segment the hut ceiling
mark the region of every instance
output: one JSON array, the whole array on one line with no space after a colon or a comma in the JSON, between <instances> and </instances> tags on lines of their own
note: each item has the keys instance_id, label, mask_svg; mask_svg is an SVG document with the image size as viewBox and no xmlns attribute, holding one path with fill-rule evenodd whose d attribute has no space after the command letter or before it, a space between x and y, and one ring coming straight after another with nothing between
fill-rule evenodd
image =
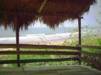
<instances>
[{"instance_id":1,"label":"hut ceiling","mask_svg":"<svg viewBox=\"0 0 101 75\"><path fill-rule=\"evenodd\" d=\"M66 20L71 19L73 20L77 18L82 15L89 10L91 4L92 5L94 2L95 4L95 0L0 0L0 25L4 25L5 27L10 26L14 28L16 28L16 26L18 26L22 28L25 27L25 28L32 22L38 19L39 19L45 23L49 26L55 28L53 27L58 26L58 24L65 21Z\"/></svg>"}]
</instances>

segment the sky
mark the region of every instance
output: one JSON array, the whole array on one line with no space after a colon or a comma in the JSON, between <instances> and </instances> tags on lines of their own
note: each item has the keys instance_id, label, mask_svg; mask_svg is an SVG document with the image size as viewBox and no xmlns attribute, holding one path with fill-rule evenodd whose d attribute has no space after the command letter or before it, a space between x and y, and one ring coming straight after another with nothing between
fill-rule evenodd
<instances>
[{"instance_id":1,"label":"sky","mask_svg":"<svg viewBox=\"0 0 101 75\"><path fill-rule=\"evenodd\" d=\"M91 6L90 10L88 11L90 12L85 13L83 16L82 22L82 26L85 26L90 25L88 26L93 25L91 26L99 25L97 22L98 19L99 23L101 21L99 17L101 17L100 13L101 15L101 10L100 12L101 8L101 0L97 0L97 3ZM68 27L76 27L78 23L77 24L77 20L73 20L75 21L64 21L66 22L62 23L63 24L59 26L62 27L60 26ZM41 23L38 21L33 25L33 22L30 27L29 25L29 28L36 27L36 28L43 27L47 27L45 24Z\"/></svg>"}]
</instances>

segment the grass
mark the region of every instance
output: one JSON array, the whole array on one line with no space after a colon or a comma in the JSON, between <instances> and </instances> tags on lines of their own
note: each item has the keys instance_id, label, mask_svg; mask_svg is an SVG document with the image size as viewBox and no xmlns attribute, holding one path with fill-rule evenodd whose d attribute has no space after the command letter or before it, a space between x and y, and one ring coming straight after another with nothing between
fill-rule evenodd
<instances>
[{"instance_id":1,"label":"grass","mask_svg":"<svg viewBox=\"0 0 101 75\"><path fill-rule=\"evenodd\" d=\"M88 45L95 46L93 45L97 46L101 46L101 38L93 37L89 37L91 38L86 38L82 40L82 44L84 45ZM99 53L97 54L101 53L101 50L99 49L87 48L86 48L81 49L85 52L94 53Z\"/></svg>"}]
</instances>

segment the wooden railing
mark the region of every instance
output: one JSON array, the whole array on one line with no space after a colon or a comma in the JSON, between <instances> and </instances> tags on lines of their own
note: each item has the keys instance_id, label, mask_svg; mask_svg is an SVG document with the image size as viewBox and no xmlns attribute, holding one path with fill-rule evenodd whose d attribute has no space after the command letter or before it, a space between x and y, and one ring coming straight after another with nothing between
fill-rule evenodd
<instances>
[{"instance_id":1,"label":"wooden railing","mask_svg":"<svg viewBox=\"0 0 101 75\"><path fill-rule=\"evenodd\" d=\"M0 44L1 52L0 50L0 55L72 55L76 57L67 58L63 58L51 59L35 59L23 60L19 59L19 61L15 60L0 60L0 64L4 64L4 63L8 64L13 63L27 63L31 62L29 63L34 62L47 62L52 61L52 62L56 61L60 61L75 60L79 60L79 56L78 58L79 54L80 56L79 47L71 46L63 46L49 45L35 45L21 44L20 43L19 48L28 49L34 49L30 51L29 50L27 51L22 51L20 50L19 52L15 51L7 51L9 50L5 51L2 51L2 48L16 48L16 44ZM53 50L49 50L47 51L45 50L44 49L52 49ZM68 49L66 50L65 51L61 51L64 50L64 49ZM36 48L40 50L36 50L35 50ZM41 50L42 49L45 51L41 51L40 48ZM72 51L68 51L67 50L69 49L70 50ZM73 51L71 50L75 50Z\"/></svg>"},{"instance_id":2,"label":"wooden railing","mask_svg":"<svg viewBox=\"0 0 101 75\"><path fill-rule=\"evenodd\" d=\"M80 61L81 59L80 54L81 56L81 51L78 49L85 48L90 48L101 49L101 46L63 46L49 45L31 45L25 44L21 44L20 43L19 48L29 49L27 48L30 48L35 50L27 51L18 51L20 52L14 51L2 51L2 48L16 48L16 44L0 44L0 49L1 47L0 54L1 55L74 55L74 57L67 58L63 58L51 59L31 59L23 60L19 59L19 61L17 60L0 60L0 64L4 64L19 63L25 63L40 62L48 62L53 61L51 62L58 61L63 61L72 60L76 60ZM40 50L41 49L54 49L52 50L44 51L40 51ZM39 49L39 51L37 50L34 49L38 49ZM65 49L65 51L61 51L64 50ZM67 51L68 50L70 51Z\"/></svg>"}]
</instances>

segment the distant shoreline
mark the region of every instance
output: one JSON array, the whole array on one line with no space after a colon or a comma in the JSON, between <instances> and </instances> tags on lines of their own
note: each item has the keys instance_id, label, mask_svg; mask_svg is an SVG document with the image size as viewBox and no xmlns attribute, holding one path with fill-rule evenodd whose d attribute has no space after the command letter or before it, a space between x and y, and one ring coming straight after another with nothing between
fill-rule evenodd
<instances>
[{"instance_id":1,"label":"distant shoreline","mask_svg":"<svg viewBox=\"0 0 101 75\"><path fill-rule=\"evenodd\" d=\"M68 39L69 39L72 34L70 33L63 33L59 34L48 34L50 35L42 34L29 34L25 36L21 36L20 39L20 43L23 44L44 44L57 43L55 42L60 43L61 41L61 43ZM14 44L17 42L15 40L17 39L14 37L3 37L5 38L0 38L0 43L5 44Z\"/></svg>"},{"instance_id":2,"label":"distant shoreline","mask_svg":"<svg viewBox=\"0 0 101 75\"><path fill-rule=\"evenodd\" d=\"M72 39L70 38L77 38L78 40L78 32L73 32L75 33L63 33L49 34L28 34L24 36L20 36L19 38L20 38L19 42L21 43L19 44L61 44L65 42L63 41L70 40ZM16 38L14 37L0 37L0 43L3 44L15 44L16 42ZM82 37L86 37L87 36L87 32L83 32ZM100 37L101 37L101 35L97 36ZM94 37L96 37L95 35Z\"/></svg>"}]
</instances>

